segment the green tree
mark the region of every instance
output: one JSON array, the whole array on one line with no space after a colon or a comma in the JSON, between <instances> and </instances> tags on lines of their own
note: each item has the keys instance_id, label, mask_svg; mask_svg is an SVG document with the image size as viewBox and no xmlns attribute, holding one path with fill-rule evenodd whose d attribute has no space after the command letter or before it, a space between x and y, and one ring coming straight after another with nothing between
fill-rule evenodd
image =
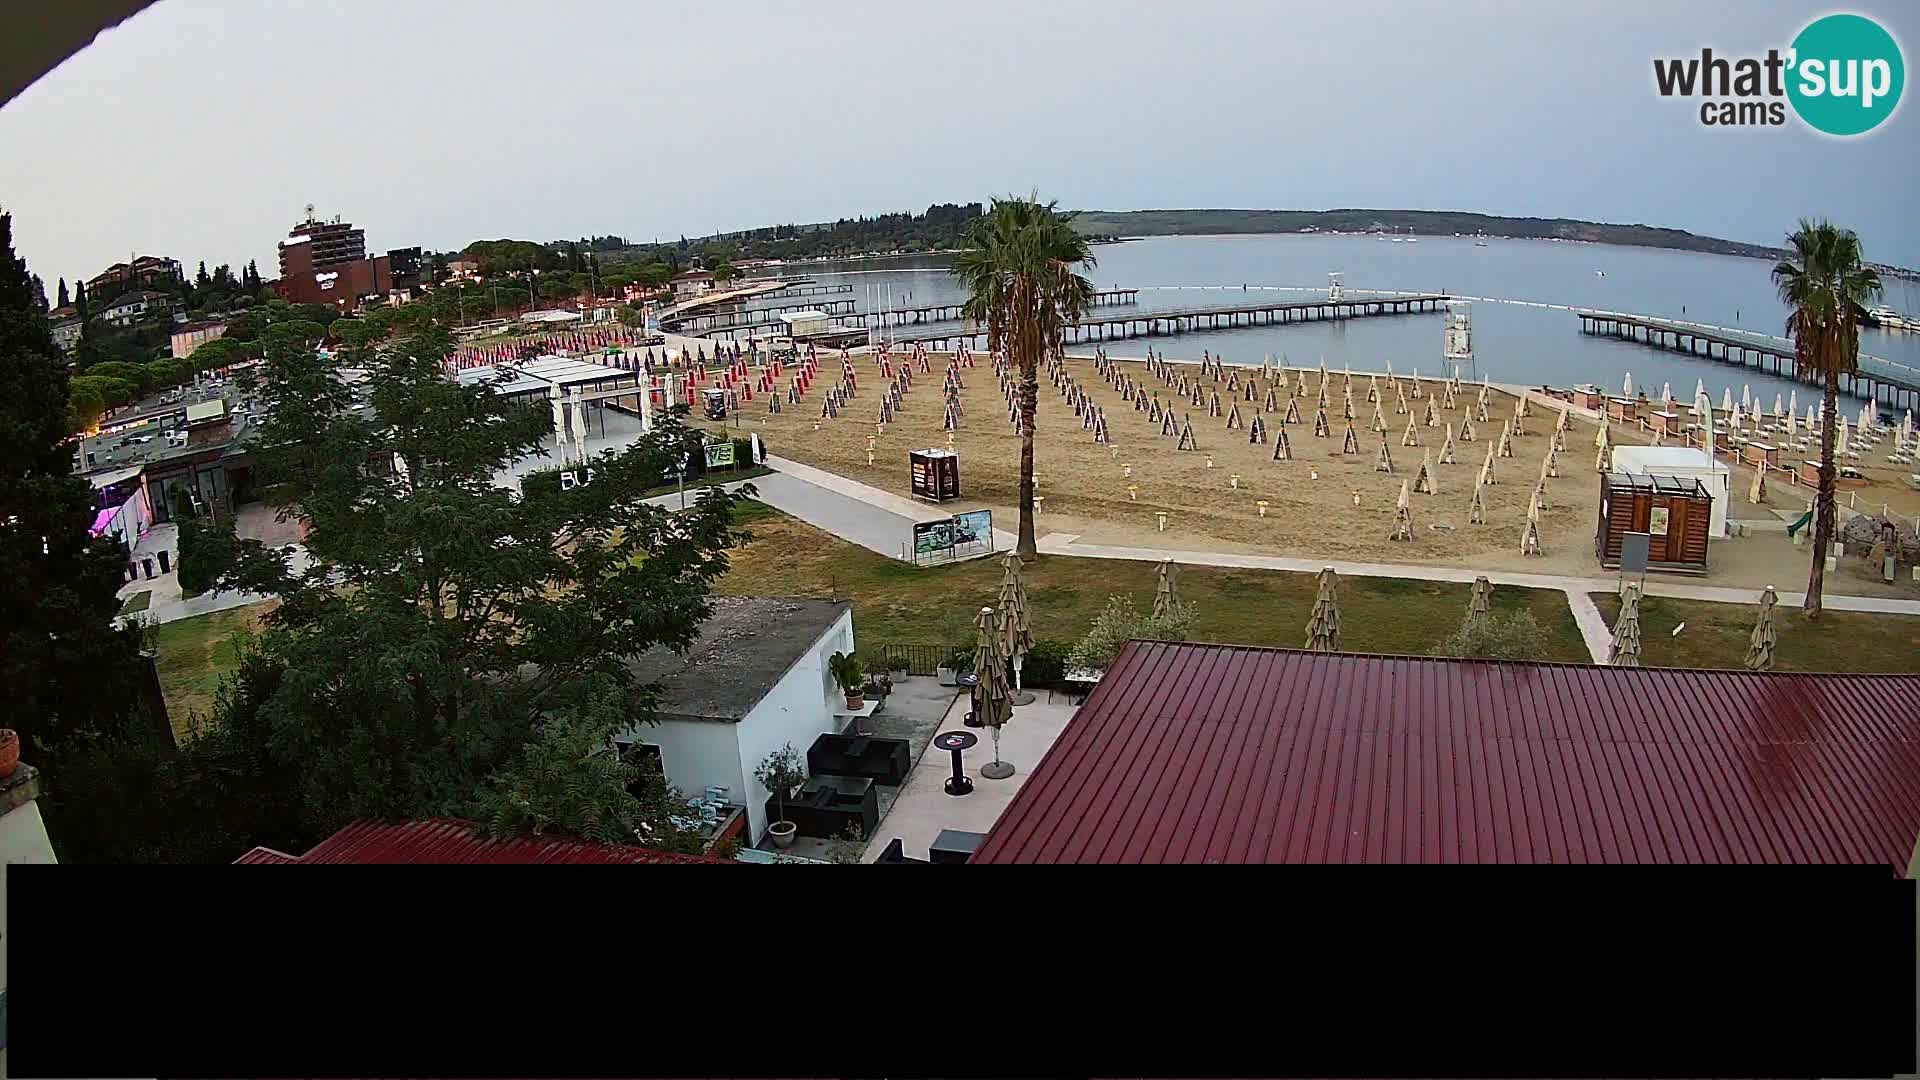
<instances>
[{"instance_id":1,"label":"green tree","mask_svg":"<svg viewBox=\"0 0 1920 1080\"><path fill-rule=\"evenodd\" d=\"M26 266L13 252L10 215L0 214L0 385L7 389L0 397L0 686L6 687L6 724L18 731L25 751L47 767L57 791L60 751L66 740L118 724L137 700L140 666L138 632L117 627L118 591L127 555L122 543L89 535L96 509L90 483L71 474L74 459L68 379L42 313L36 307Z\"/></svg>"},{"instance_id":2,"label":"green tree","mask_svg":"<svg viewBox=\"0 0 1920 1080\"><path fill-rule=\"evenodd\" d=\"M190 378L192 372L190 366L184 361L171 358L164 358L149 362L145 366L149 386L155 388L163 388L179 386Z\"/></svg>"},{"instance_id":3,"label":"green tree","mask_svg":"<svg viewBox=\"0 0 1920 1080\"><path fill-rule=\"evenodd\" d=\"M716 281L722 283L730 282L740 277L740 271L734 266L732 262L722 258L713 266L711 271Z\"/></svg>"},{"instance_id":4,"label":"green tree","mask_svg":"<svg viewBox=\"0 0 1920 1080\"><path fill-rule=\"evenodd\" d=\"M87 376L122 381L132 385L135 389L135 396L147 393L151 389L152 375L148 367L144 364L114 360L98 363L86 369Z\"/></svg>"},{"instance_id":5,"label":"green tree","mask_svg":"<svg viewBox=\"0 0 1920 1080\"><path fill-rule=\"evenodd\" d=\"M285 553L241 540L220 585L278 594L283 603L267 617L260 649L285 674L262 706L274 758L295 767L308 823L320 829L354 818L482 813L487 777L511 777L552 721L589 706L591 692L629 691L629 721L650 719L653 699L634 680L627 663L653 647L687 648L709 612L709 586L726 571L733 497L711 491L684 514L645 504L643 495L662 478L685 428L668 419L628 448L596 458L591 482L565 490L529 482L524 496L495 486L497 473L537 452L551 425L548 411L503 401L486 385L459 385L443 375L453 344L444 330L429 327L375 357L366 385L376 422L355 407L354 395L313 348L319 328L286 322L266 330L261 393L271 413L255 443L264 498L303 522L309 563L296 573Z\"/></svg>"},{"instance_id":6,"label":"green tree","mask_svg":"<svg viewBox=\"0 0 1920 1080\"><path fill-rule=\"evenodd\" d=\"M965 317L987 327L990 349L1005 352L1020 374L1018 405L1022 436L1020 465L1018 555L1026 562L1037 556L1033 511L1033 463L1039 366L1062 347L1064 329L1084 316L1092 301L1093 285L1079 270L1095 264L1086 240L1071 228L1072 214L1059 214L1056 203L1040 204L1036 194L1028 198L995 199L988 213L967 232L968 250L961 254L951 272L968 294L963 309Z\"/></svg>"},{"instance_id":7,"label":"green tree","mask_svg":"<svg viewBox=\"0 0 1920 1080\"><path fill-rule=\"evenodd\" d=\"M1820 463L1811 566L1804 608L1809 619L1817 619L1822 609L1824 562L1837 523L1835 519L1837 400L1840 374L1856 371L1859 351L1858 316L1882 294L1878 275L1863 263L1858 235L1823 220L1801 219L1796 230L1786 238L1792 252L1771 271L1781 300L1791 310L1785 327L1795 343L1797 369L1818 373L1824 381Z\"/></svg>"},{"instance_id":8,"label":"green tree","mask_svg":"<svg viewBox=\"0 0 1920 1080\"><path fill-rule=\"evenodd\" d=\"M1543 631L1530 612L1517 611L1480 616L1470 613L1456 630L1430 651L1435 656L1506 660L1540 660L1545 658Z\"/></svg>"},{"instance_id":9,"label":"green tree","mask_svg":"<svg viewBox=\"0 0 1920 1080\"><path fill-rule=\"evenodd\" d=\"M480 812L475 815L492 835L504 837L554 830L609 843L644 842L647 846L692 853L702 849L703 833L674 825L673 817L685 814L685 800L658 771L624 759L611 739L631 723L630 691L596 678L578 707L555 715L523 749L521 759L494 773L480 797Z\"/></svg>"},{"instance_id":10,"label":"green tree","mask_svg":"<svg viewBox=\"0 0 1920 1080\"><path fill-rule=\"evenodd\" d=\"M1114 660L1123 646L1131 640L1185 641L1195 614L1185 604L1176 604L1168 614L1157 618L1150 612L1139 612L1128 595L1110 595L1106 608L1095 618L1086 635L1068 651L1067 662L1068 666L1103 672Z\"/></svg>"},{"instance_id":11,"label":"green tree","mask_svg":"<svg viewBox=\"0 0 1920 1080\"><path fill-rule=\"evenodd\" d=\"M67 284L64 277L58 278L58 301L57 306L62 307L68 306L71 302Z\"/></svg>"}]
</instances>

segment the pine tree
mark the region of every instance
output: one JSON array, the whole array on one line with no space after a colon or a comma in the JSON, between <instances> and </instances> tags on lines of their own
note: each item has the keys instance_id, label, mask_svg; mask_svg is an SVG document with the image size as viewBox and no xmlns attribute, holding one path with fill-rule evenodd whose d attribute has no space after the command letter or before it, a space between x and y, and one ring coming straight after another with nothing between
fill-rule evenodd
<instances>
[{"instance_id":1,"label":"pine tree","mask_svg":"<svg viewBox=\"0 0 1920 1080\"><path fill-rule=\"evenodd\" d=\"M140 668L139 631L117 628L118 592L127 558L123 544L89 536L95 510L92 486L73 472L67 369L54 345L24 263L13 252L10 215L0 214L0 382L8 391L0 396L0 547L0 686L6 686L6 722L18 732L24 749L56 775L59 748L65 739L114 726L136 698Z\"/></svg>"},{"instance_id":2,"label":"pine tree","mask_svg":"<svg viewBox=\"0 0 1920 1080\"><path fill-rule=\"evenodd\" d=\"M198 268L195 280L195 289L203 291L211 285L211 279L205 261L201 260L198 264Z\"/></svg>"},{"instance_id":3,"label":"pine tree","mask_svg":"<svg viewBox=\"0 0 1920 1080\"><path fill-rule=\"evenodd\" d=\"M83 320L89 316L89 305L84 282L75 282L74 305L78 313Z\"/></svg>"},{"instance_id":4,"label":"pine tree","mask_svg":"<svg viewBox=\"0 0 1920 1080\"><path fill-rule=\"evenodd\" d=\"M48 299L43 280L36 273L29 277L29 302L42 314L46 313L49 308Z\"/></svg>"},{"instance_id":5,"label":"pine tree","mask_svg":"<svg viewBox=\"0 0 1920 1080\"><path fill-rule=\"evenodd\" d=\"M67 307L71 302L67 284L63 276L58 280L57 307Z\"/></svg>"}]
</instances>

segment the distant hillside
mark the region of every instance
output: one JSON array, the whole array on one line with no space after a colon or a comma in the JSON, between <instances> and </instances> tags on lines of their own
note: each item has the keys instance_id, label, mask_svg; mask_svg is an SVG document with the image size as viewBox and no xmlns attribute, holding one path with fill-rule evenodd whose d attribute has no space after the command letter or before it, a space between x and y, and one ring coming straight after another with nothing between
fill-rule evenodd
<instances>
[{"instance_id":1,"label":"distant hillside","mask_svg":"<svg viewBox=\"0 0 1920 1080\"><path fill-rule=\"evenodd\" d=\"M1509 217L1453 211L1346 209L1322 211L1218 209L1085 211L1074 219L1074 227L1085 235L1105 237L1287 233L1306 230L1350 232L1398 229L1420 235L1470 234L1483 231L1490 236L1573 240L1685 250L1761 258L1776 258L1785 253L1779 249L1640 224L1625 225L1556 218Z\"/></svg>"}]
</instances>

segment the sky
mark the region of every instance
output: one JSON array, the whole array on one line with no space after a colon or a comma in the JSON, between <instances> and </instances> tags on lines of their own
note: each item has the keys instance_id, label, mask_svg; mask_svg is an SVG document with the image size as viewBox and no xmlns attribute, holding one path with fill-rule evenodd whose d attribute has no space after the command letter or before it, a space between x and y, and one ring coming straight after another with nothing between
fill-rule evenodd
<instances>
[{"instance_id":1,"label":"sky","mask_svg":"<svg viewBox=\"0 0 1920 1080\"><path fill-rule=\"evenodd\" d=\"M312 205L366 229L369 248L455 249L479 238L555 239L613 232L636 241L901 210L1034 190L1073 209L1414 207L1645 223L1775 244L1801 215L1825 215L1861 232L1869 259L1920 267L1920 107L1910 102L1868 137L1832 140L1798 125L1721 130L1700 125L1697 104L1657 96L1651 59L1780 48L1827 3L1612 0L1583 15L1529 0L1429 3L1184 0L730 1L716 4L618 0L331 0L323 5L247 0L162 0L59 66L0 110L0 207L12 211L18 249L45 280L84 278L133 253L259 266L272 278L276 244ZM1870 0L1845 8L1878 19L1920 61L1920 3Z\"/></svg>"}]
</instances>

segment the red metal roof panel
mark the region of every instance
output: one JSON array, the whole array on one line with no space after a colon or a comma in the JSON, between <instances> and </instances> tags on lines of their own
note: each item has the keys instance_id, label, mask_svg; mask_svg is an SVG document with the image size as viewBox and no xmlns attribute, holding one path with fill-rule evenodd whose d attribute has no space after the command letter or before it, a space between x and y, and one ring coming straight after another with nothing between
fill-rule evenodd
<instances>
[{"instance_id":1,"label":"red metal roof panel","mask_svg":"<svg viewBox=\"0 0 1920 1080\"><path fill-rule=\"evenodd\" d=\"M1212 645L1136 642L1128 646L1016 795L974 857L973 862L1594 863L1885 863L1904 873L1920 832L1920 675L1808 675L1515 663L1318 653Z\"/></svg>"},{"instance_id":2,"label":"red metal roof panel","mask_svg":"<svg viewBox=\"0 0 1920 1080\"><path fill-rule=\"evenodd\" d=\"M352 823L298 858L259 846L235 861L239 864L472 864L516 865L535 864L738 864L735 860L657 851L643 848L586 841L567 837L524 837L507 840L491 840L478 836L476 824L455 819L435 819L394 824L362 820Z\"/></svg>"}]
</instances>

